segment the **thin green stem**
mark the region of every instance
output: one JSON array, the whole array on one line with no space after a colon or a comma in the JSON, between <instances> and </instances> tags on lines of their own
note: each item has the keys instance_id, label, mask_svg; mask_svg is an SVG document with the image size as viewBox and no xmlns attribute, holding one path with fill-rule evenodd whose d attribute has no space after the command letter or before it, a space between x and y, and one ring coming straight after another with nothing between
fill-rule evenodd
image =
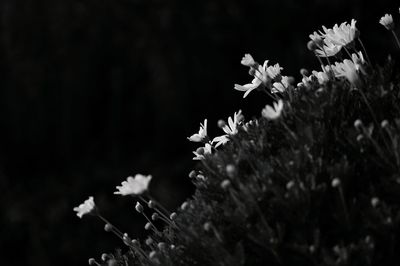
<instances>
[{"instance_id":1,"label":"thin green stem","mask_svg":"<svg viewBox=\"0 0 400 266\"><path fill-rule=\"evenodd\" d=\"M397 35L394 30L391 30L392 33L396 41L398 47L400 48L400 42Z\"/></svg>"},{"instance_id":2,"label":"thin green stem","mask_svg":"<svg viewBox=\"0 0 400 266\"><path fill-rule=\"evenodd\" d=\"M368 54L364 45L361 39L359 37L358 40L360 44L367 59L369 65L372 67L372 63L369 56L368 55Z\"/></svg>"}]
</instances>

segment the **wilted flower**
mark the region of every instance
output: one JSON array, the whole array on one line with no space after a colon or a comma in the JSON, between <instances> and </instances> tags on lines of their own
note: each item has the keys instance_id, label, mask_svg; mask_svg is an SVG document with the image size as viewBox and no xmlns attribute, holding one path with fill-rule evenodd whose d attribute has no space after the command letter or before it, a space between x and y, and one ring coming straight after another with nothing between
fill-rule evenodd
<instances>
[{"instance_id":1,"label":"wilted flower","mask_svg":"<svg viewBox=\"0 0 400 266\"><path fill-rule=\"evenodd\" d=\"M242 65L250 67L254 67L256 64L256 63L253 58L250 54L245 54L241 61L241 63Z\"/></svg>"},{"instance_id":2,"label":"wilted flower","mask_svg":"<svg viewBox=\"0 0 400 266\"><path fill-rule=\"evenodd\" d=\"M205 146L200 148L193 152L193 153L196 157L193 158L193 160L201 160L205 159L205 157L204 155L213 153L212 152L212 146L208 143L206 143Z\"/></svg>"},{"instance_id":3,"label":"wilted flower","mask_svg":"<svg viewBox=\"0 0 400 266\"><path fill-rule=\"evenodd\" d=\"M77 216L80 218L84 217L82 216L84 215L92 213L95 209L96 205L95 207L94 199L91 195L89 198L77 207L76 206L73 210L77 212Z\"/></svg>"},{"instance_id":4,"label":"wilted flower","mask_svg":"<svg viewBox=\"0 0 400 266\"><path fill-rule=\"evenodd\" d=\"M215 137L212 141L212 143L218 143L214 146L217 147L224 144L228 142L229 140L228 136L231 135L235 135L238 131L238 126L243 118L243 116L241 112L241 110L240 110L236 113L235 111L233 120L230 116L228 119L228 124L227 124L223 127L222 128L226 135L218 136L220 137Z\"/></svg>"},{"instance_id":5,"label":"wilted flower","mask_svg":"<svg viewBox=\"0 0 400 266\"><path fill-rule=\"evenodd\" d=\"M274 102L272 107L268 105L262 110L262 116L268 119L269 120L274 120L280 117L281 113L283 109L283 102L281 99L277 102L279 103Z\"/></svg>"},{"instance_id":6,"label":"wilted flower","mask_svg":"<svg viewBox=\"0 0 400 266\"><path fill-rule=\"evenodd\" d=\"M205 119L203 124L200 123L200 128L198 133L196 134L194 134L190 137L188 139L193 142L200 142L204 141L208 138L207 133L207 119Z\"/></svg>"},{"instance_id":7,"label":"wilted flower","mask_svg":"<svg viewBox=\"0 0 400 266\"><path fill-rule=\"evenodd\" d=\"M394 24L393 19L391 14L385 14L385 16L381 17L380 21L378 22L382 25L388 30L393 30L395 25Z\"/></svg>"},{"instance_id":8,"label":"wilted flower","mask_svg":"<svg viewBox=\"0 0 400 266\"><path fill-rule=\"evenodd\" d=\"M122 182L122 186L118 186L116 187L119 191L114 192L114 194L119 194L124 196L129 195L139 195L146 191L148 188L150 180L151 182L152 177L151 175L147 175L147 176L140 174L136 174L134 178L131 176L128 177L127 180Z\"/></svg>"}]
</instances>

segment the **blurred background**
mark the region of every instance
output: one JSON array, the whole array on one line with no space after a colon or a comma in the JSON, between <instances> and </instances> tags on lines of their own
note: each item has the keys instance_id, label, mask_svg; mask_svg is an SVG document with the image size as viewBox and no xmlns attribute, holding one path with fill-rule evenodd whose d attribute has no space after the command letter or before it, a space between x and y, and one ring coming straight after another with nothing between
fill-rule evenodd
<instances>
[{"instance_id":1,"label":"blurred background","mask_svg":"<svg viewBox=\"0 0 400 266\"><path fill-rule=\"evenodd\" d=\"M306 47L309 34L325 25L331 27L335 23L357 19L362 38L373 61L380 62L388 52L396 53L391 35L377 22L384 13L391 12L399 25L399 1L291 0L269 1L208 0L198 1L176 0L1 0L0 5L0 235L1 265L87 265L87 259L124 246L114 236L104 232L102 222L94 217L77 218L72 209L92 195L104 215L121 229L133 236L144 237L144 222L134 210L135 199L113 195L116 187L129 175L140 173L153 175L151 189L152 195L172 211L194 192L187 174L195 167L191 154L198 146L185 138L198 131L200 122L208 117L210 136L216 136L222 133L216 125L218 119L225 119L241 108L247 119L257 116L268 100L262 94L252 93L243 101L243 93L233 90L233 83L245 84L251 80L240 61L244 53L251 53L260 63L268 58L272 64L279 62L284 68L284 74L293 76L299 82L299 68L317 69L318 63Z\"/></svg>"}]
</instances>

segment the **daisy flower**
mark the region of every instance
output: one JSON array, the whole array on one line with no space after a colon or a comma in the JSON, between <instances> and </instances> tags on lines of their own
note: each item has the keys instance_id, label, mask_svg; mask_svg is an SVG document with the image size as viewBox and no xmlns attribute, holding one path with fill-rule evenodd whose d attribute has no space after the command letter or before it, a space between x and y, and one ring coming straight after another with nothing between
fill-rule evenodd
<instances>
[{"instance_id":1,"label":"daisy flower","mask_svg":"<svg viewBox=\"0 0 400 266\"><path fill-rule=\"evenodd\" d=\"M236 84L234 85L234 89L239 91L243 91L245 92L243 96L244 99L250 92L259 87L262 82L259 78L255 77L252 81L251 83L243 85Z\"/></svg>"},{"instance_id":2,"label":"daisy flower","mask_svg":"<svg viewBox=\"0 0 400 266\"><path fill-rule=\"evenodd\" d=\"M193 142L201 142L206 141L208 137L207 134L207 119L205 119L203 124L200 123L200 128L198 133L196 134L194 134L190 137L188 137L189 140Z\"/></svg>"},{"instance_id":3,"label":"daisy flower","mask_svg":"<svg viewBox=\"0 0 400 266\"><path fill-rule=\"evenodd\" d=\"M277 102L279 103L274 102L272 107L268 105L262 110L262 116L267 119L270 120L274 120L280 117L283 109L283 102L281 99Z\"/></svg>"},{"instance_id":4,"label":"daisy flower","mask_svg":"<svg viewBox=\"0 0 400 266\"><path fill-rule=\"evenodd\" d=\"M82 218L84 215L92 213L95 209L96 207L94 201L94 199L91 195L89 198L77 207L76 206L73 210L77 212L77 216L80 218Z\"/></svg>"},{"instance_id":5,"label":"daisy flower","mask_svg":"<svg viewBox=\"0 0 400 266\"><path fill-rule=\"evenodd\" d=\"M359 54L352 54L352 60L347 59L343 60L344 61L340 63L336 62L334 66L332 66L334 73L336 77L344 77L352 84L356 86L359 85L360 78L359 76L359 72L361 72L365 75L365 70L363 69L363 65L365 62L361 52L357 53Z\"/></svg>"},{"instance_id":6,"label":"daisy flower","mask_svg":"<svg viewBox=\"0 0 400 266\"><path fill-rule=\"evenodd\" d=\"M247 97L248 94L255 89L256 89L262 84L267 87L270 82L270 78L267 72L268 65L268 60L266 60L262 66L257 64L258 66L257 68L251 68L255 71L251 71L253 74L254 78L251 83L243 85L235 84L233 88L239 91L245 91L243 98ZM245 59L242 59L242 63L243 61Z\"/></svg>"},{"instance_id":7,"label":"daisy flower","mask_svg":"<svg viewBox=\"0 0 400 266\"><path fill-rule=\"evenodd\" d=\"M393 19L391 14L385 14L385 16L381 17L380 21L378 22L382 25L388 30L393 30L395 25L394 24Z\"/></svg>"},{"instance_id":8,"label":"daisy flower","mask_svg":"<svg viewBox=\"0 0 400 266\"><path fill-rule=\"evenodd\" d=\"M281 82L277 82L273 83L271 91L273 93L284 92L290 85L289 81L289 77L283 75L280 81Z\"/></svg>"},{"instance_id":9,"label":"daisy flower","mask_svg":"<svg viewBox=\"0 0 400 266\"><path fill-rule=\"evenodd\" d=\"M151 175L147 175L147 176L140 174L136 174L134 178L130 175L127 179L127 181L123 181L120 186L115 186L117 187L115 188L119 190L113 193L118 194L123 196L130 195L139 195L143 193L147 190L152 177Z\"/></svg>"},{"instance_id":10,"label":"daisy flower","mask_svg":"<svg viewBox=\"0 0 400 266\"><path fill-rule=\"evenodd\" d=\"M230 116L228 119L228 124L227 124L222 127L223 131L227 134L217 137L215 137L212 141L212 143L218 143L214 146L217 147L224 144L228 142L229 140L228 136L231 135L235 135L238 131L238 127L243 119L243 115L240 109L237 113L235 111L233 118L233 120Z\"/></svg>"},{"instance_id":11,"label":"daisy flower","mask_svg":"<svg viewBox=\"0 0 400 266\"><path fill-rule=\"evenodd\" d=\"M323 26L323 30L325 31L325 39L330 40L331 43L337 45L346 46L354 41L358 34L358 30L356 27L356 20L352 19L350 25L346 22L341 23L339 27L336 23L332 29L327 29L327 28Z\"/></svg>"},{"instance_id":12,"label":"daisy flower","mask_svg":"<svg viewBox=\"0 0 400 266\"><path fill-rule=\"evenodd\" d=\"M266 71L269 77L274 80L278 79L279 80L281 75L281 71L284 68L280 67L279 63L278 63L273 66L268 66L266 69ZM267 60L266 62L268 62Z\"/></svg>"}]
</instances>

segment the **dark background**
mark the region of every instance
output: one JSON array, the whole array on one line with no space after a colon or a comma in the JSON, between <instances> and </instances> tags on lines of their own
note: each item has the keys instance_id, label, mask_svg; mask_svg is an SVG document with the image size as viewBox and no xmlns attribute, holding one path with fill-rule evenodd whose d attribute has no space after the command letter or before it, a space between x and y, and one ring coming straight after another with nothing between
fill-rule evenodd
<instances>
[{"instance_id":1,"label":"dark background","mask_svg":"<svg viewBox=\"0 0 400 266\"><path fill-rule=\"evenodd\" d=\"M222 1L154 0L37 0L33 1L1 0L0 5L0 188L1 198L0 243L1 265L87 265L87 259L123 246L115 237L103 231L103 223L93 217L77 218L72 209L92 194L104 214L124 231L142 238L144 221L134 211L134 199L112 195L116 186L128 176L140 173L153 175L151 193L169 209L175 208L194 192L187 175L194 166L191 152L198 146L185 139L197 131L204 118L208 118L211 135L215 136L221 133L216 126L217 119L226 117L241 108L247 118L258 116L267 99L253 92L243 101L241 92L233 90L233 83L244 84L251 80L240 61L244 53L249 52L260 62L267 59L284 67L284 74L296 76L298 82L300 67L317 68L317 61L307 49L308 34L324 25L328 26L355 18L368 51L375 62L383 60L383 55L395 51L391 36L378 22L383 13L391 12L399 25L398 1L332 1L312 0L248 1L226 0Z\"/></svg>"}]
</instances>

